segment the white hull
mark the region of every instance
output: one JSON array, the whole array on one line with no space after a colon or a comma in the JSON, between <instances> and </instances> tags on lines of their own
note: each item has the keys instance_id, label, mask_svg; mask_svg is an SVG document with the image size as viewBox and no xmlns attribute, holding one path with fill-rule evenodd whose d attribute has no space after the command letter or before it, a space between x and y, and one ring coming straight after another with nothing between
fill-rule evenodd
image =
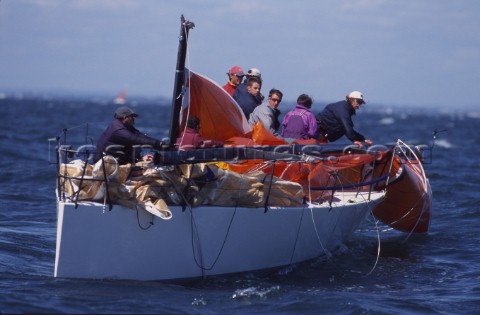
<instances>
[{"instance_id":1,"label":"white hull","mask_svg":"<svg viewBox=\"0 0 480 315\"><path fill-rule=\"evenodd\" d=\"M379 201L383 198L384 193L372 193L368 202L368 193L337 193L331 208L328 204L291 208L270 207L266 213L264 208L244 208L204 206L183 211L179 205L170 207L173 217L169 220L163 220L143 210L136 211L117 205L110 211L101 204L90 202L79 203L76 210L73 203L58 201L57 243L56 248L55 277L105 279L103 278L176 281L209 276L261 270L281 267L315 258L327 251L335 250L341 243L347 240Z\"/></svg>"}]
</instances>

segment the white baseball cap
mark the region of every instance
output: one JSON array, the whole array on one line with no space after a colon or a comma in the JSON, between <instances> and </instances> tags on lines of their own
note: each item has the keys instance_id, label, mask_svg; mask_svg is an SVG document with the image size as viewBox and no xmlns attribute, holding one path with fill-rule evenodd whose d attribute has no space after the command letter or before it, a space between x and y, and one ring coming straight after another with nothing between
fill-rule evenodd
<instances>
[{"instance_id":1,"label":"white baseball cap","mask_svg":"<svg viewBox=\"0 0 480 315\"><path fill-rule=\"evenodd\" d=\"M252 68L248 70L247 75L249 76L253 76L261 78L261 73L259 69L256 68Z\"/></svg>"},{"instance_id":2,"label":"white baseball cap","mask_svg":"<svg viewBox=\"0 0 480 315\"><path fill-rule=\"evenodd\" d=\"M353 92L349 93L347 97L350 98L354 98L358 100L361 100L361 103L359 104L365 103L365 100L363 98L363 94L359 91L351 91Z\"/></svg>"}]
</instances>

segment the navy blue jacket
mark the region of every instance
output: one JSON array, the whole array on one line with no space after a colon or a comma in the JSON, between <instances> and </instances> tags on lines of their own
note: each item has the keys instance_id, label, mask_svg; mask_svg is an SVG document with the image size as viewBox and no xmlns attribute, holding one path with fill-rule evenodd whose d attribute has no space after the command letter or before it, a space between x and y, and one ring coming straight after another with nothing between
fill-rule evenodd
<instances>
[{"instance_id":1,"label":"navy blue jacket","mask_svg":"<svg viewBox=\"0 0 480 315\"><path fill-rule=\"evenodd\" d=\"M328 142L334 142L344 135L353 142L356 141L364 141L365 137L361 134L355 131L353 122L351 118L356 112L354 108L345 100L329 104L324 108L324 110L317 115L317 119L320 131L321 131L322 126L326 129Z\"/></svg>"},{"instance_id":2,"label":"navy blue jacket","mask_svg":"<svg viewBox=\"0 0 480 315\"><path fill-rule=\"evenodd\" d=\"M248 92L246 83L242 83L236 88L233 96L234 98L242 109L245 115L247 120L249 119L250 115L257 106L261 104L261 100L260 98L255 96Z\"/></svg>"},{"instance_id":3,"label":"navy blue jacket","mask_svg":"<svg viewBox=\"0 0 480 315\"><path fill-rule=\"evenodd\" d=\"M161 142L144 134L132 126L125 126L120 120L115 119L107 128L101 136L97 144L97 153L101 154L103 152L108 155L114 156L120 164L133 163L141 159L140 153L140 149L134 150L133 145L150 145L159 150Z\"/></svg>"}]
</instances>

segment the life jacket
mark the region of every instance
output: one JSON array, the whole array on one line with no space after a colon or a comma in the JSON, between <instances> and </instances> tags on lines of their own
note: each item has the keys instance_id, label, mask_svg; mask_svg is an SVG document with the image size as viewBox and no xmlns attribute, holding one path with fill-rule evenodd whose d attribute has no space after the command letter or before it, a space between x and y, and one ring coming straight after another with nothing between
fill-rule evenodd
<instances>
[{"instance_id":1,"label":"life jacket","mask_svg":"<svg viewBox=\"0 0 480 315\"><path fill-rule=\"evenodd\" d=\"M288 122L287 122L282 135L284 138L301 139L306 140L304 139L309 139L308 131L305 125L302 117L307 111L308 110L303 110L300 114L296 113L293 113L289 118Z\"/></svg>"}]
</instances>

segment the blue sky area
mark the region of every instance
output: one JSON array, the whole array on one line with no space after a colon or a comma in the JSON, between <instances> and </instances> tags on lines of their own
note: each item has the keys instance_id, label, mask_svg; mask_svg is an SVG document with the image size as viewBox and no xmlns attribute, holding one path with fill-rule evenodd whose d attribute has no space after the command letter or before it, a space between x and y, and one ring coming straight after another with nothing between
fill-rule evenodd
<instances>
[{"instance_id":1,"label":"blue sky area","mask_svg":"<svg viewBox=\"0 0 480 315\"><path fill-rule=\"evenodd\" d=\"M478 105L480 80L480 0L442 0L318 0L296 1L287 0L241 1L204 0L200 1L126 0L0 0L0 91L69 91L82 94L98 93L115 95L124 87L130 95L170 98L172 94L181 14L197 25L190 33L188 64L191 69L207 76L222 85L226 82L226 71L235 64L246 69L255 67L261 70L264 82L263 93L274 87L284 91L284 99L295 100L300 93L308 93L318 102L325 103L342 99L349 91L358 90L363 92L367 102L387 105L422 106L474 107Z\"/></svg>"}]
</instances>

